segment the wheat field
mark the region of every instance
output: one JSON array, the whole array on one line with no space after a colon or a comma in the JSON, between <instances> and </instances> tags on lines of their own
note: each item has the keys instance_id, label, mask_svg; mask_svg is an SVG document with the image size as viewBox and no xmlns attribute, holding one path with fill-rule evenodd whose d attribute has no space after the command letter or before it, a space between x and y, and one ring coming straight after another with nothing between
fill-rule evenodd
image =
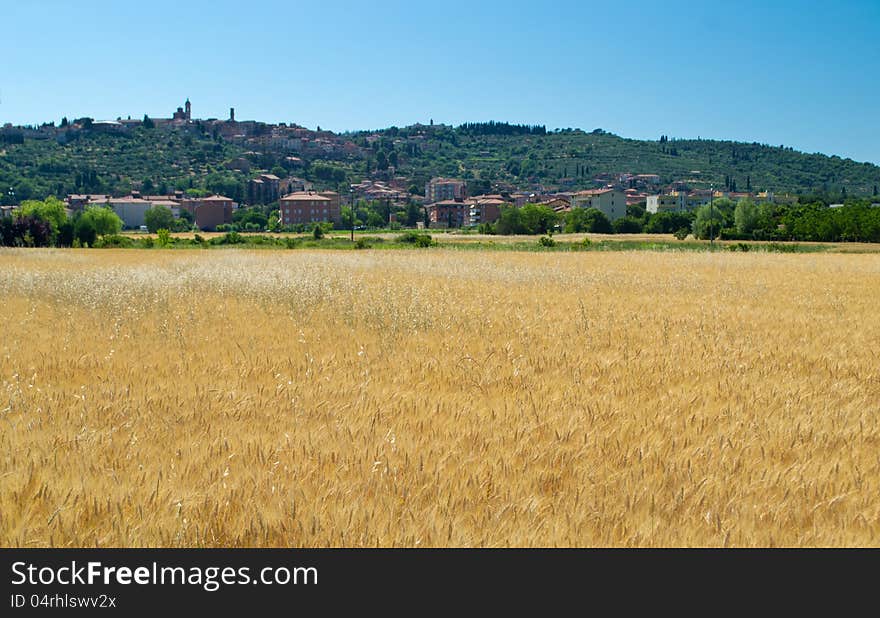
<instances>
[{"instance_id":1,"label":"wheat field","mask_svg":"<svg viewBox=\"0 0 880 618\"><path fill-rule=\"evenodd\" d=\"M0 545L21 547L66 546L880 546L880 255L632 252L537 253L432 251L247 251L1 250L0 270Z\"/></svg>"}]
</instances>

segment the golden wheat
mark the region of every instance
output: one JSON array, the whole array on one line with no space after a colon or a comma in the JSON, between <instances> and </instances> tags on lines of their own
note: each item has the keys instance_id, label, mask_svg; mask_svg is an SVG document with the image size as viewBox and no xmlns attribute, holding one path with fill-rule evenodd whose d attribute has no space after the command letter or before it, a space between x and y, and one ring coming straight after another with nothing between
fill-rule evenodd
<instances>
[{"instance_id":1,"label":"golden wheat","mask_svg":"<svg viewBox=\"0 0 880 618\"><path fill-rule=\"evenodd\" d=\"M880 256L665 253L541 253L430 251L330 252L2 250L0 256L0 543L6 546L773 546L880 545Z\"/></svg>"}]
</instances>

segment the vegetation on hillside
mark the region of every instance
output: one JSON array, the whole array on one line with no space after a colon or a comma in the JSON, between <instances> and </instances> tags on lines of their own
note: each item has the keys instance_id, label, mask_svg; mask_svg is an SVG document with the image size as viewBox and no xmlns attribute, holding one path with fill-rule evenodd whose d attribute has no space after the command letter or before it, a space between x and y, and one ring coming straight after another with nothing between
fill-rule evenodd
<instances>
[{"instance_id":1,"label":"vegetation on hillside","mask_svg":"<svg viewBox=\"0 0 880 618\"><path fill-rule=\"evenodd\" d=\"M874 196L880 183L880 167L834 156L799 153L790 147L726 141L660 139L656 141L626 139L601 130L587 132L576 129L547 131L546 127L492 122L464 124L458 127L417 125L405 128L393 127L375 132L357 132L340 135L363 149L348 156L326 158L305 156L296 173L321 188L339 188L367 177L407 176L413 193L423 194L425 182L436 175L467 179L472 194L492 192L499 183L520 188L552 187L577 189L595 186L596 175L623 172L659 174L662 184L682 179L697 187L817 194L832 202L851 196ZM49 139L0 142L0 184L3 203L53 195L60 198L69 193L126 193L133 188L160 195L174 190L218 192L243 202L247 180L259 170L285 175L292 170L287 151L263 148L257 153L227 141L198 122L187 130L169 131L143 126L121 136L84 132L65 145ZM245 155L253 165L250 173L228 169L228 163Z\"/></svg>"}]
</instances>

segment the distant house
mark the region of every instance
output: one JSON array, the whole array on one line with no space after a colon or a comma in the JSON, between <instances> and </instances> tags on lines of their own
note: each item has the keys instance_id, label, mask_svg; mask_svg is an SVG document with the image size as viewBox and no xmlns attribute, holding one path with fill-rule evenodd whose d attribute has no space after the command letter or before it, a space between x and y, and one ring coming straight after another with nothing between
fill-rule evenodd
<instances>
[{"instance_id":1,"label":"distant house","mask_svg":"<svg viewBox=\"0 0 880 618\"><path fill-rule=\"evenodd\" d=\"M281 198L279 205L281 224L285 226L310 224L322 222L331 222L338 223L341 218L339 196L334 192L319 193L312 191L301 191L292 193Z\"/></svg>"},{"instance_id":2,"label":"distant house","mask_svg":"<svg viewBox=\"0 0 880 618\"><path fill-rule=\"evenodd\" d=\"M89 205L97 204L106 206L109 196L104 194L71 194L66 197L67 207L74 212L83 210Z\"/></svg>"},{"instance_id":3,"label":"distant house","mask_svg":"<svg viewBox=\"0 0 880 618\"><path fill-rule=\"evenodd\" d=\"M194 219L194 225L202 230L213 231L219 225L232 223L232 214L236 204L232 199L218 195L213 195L208 197L193 199L181 200L180 207L190 213Z\"/></svg>"},{"instance_id":4,"label":"distant house","mask_svg":"<svg viewBox=\"0 0 880 618\"><path fill-rule=\"evenodd\" d=\"M426 183L425 199L427 203L433 203L448 200L461 200L467 197L467 186L465 182L460 180L444 178L435 178Z\"/></svg>"},{"instance_id":5,"label":"distant house","mask_svg":"<svg viewBox=\"0 0 880 618\"><path fill-rule=\"evenodd\" d=\"M499 195L486 195L484 196L476 196L467 200L468 208L464 223L467 226L473 226L486 223L495 223L500 217L501 208L510 205L510 201L506 200Z\"/></svg>"},{"instance_id":6,"label":"distant house","mask_svg":"<svg viewBox=\"0 0 880 618\"><path fill-rule=\"evenodd\" d=\"M645 198L646 206L646 211L650 213L667 212L687 212L695 209L702 205L710 202L713 198L712 192L705 190L696 190L689 193L682 191L673 191L665 194L655 195L650 195Z\"/></svg>"},{"instance_id":7,"label":"distant house","mask_svg":"<svg viewBox=\"0 0 880 618\"><path fill-rule=\"evenodd\" d=\"M124 227L129 228L136 229L145 224L145 213L153 207L153 203L138 197L129 196L120 198L107 198L106 205L113 209L123 222Z\"/></svg>"},{"instance_id":8,"label":"distant house","mask_svg":"<svg viewBox=\"0 0 880 618\"><path fill-rule=\"evenodd\" d=\"M552 196L540 202L540 205L551 208L556 212L565 212L571 209L571 203L569 198L560 196Z\"/></svg>"},{"instance_id":9,"label":"distant house","mask_svg":"<svg viewBox=\"0 0 880 618\"><path fill-rule=\"evenodd\" d=\"M465 223L471 205L463 200L456 200L451 199L438 201L425 206L428 216L430 228L443 228L462 227Z\"/></svg>"},{"instance_id":10,"label":"distant house","mask_svg":"<svg viewBox=\"0 0 880 618\"><path fill-rule=\"evenodd\" d=\"M609 220L613 221L626 216L626 194L617 189L606 188L581 191L574 193L571 198L571 208L594 208L601 211Z\"/></svg>"},{"instance_id":11,"label":"distant house","mask_svg":"<svg viewBox=\"0 0 880 618\"><path fill-rule=\"evenodd\" d=\"M91 131L95 133L119 134L127 131L127 127L120 121L108 120L99 120L91 123Z\"/></svg>"},{"instance_id":12,"label":"distant house","mask_svg":"<svg viewBox=\"0 0 880 618\"><path fill-rule=\"evenodd\" d=\"M666 194L650 195L646 198L646 211L650 213L669 212L682 212L687 210L686 204L683 193Z\"/></svg>"},{"instance_id":13,"label":"distant house","mask_svg":"<svg viewBox=\"0 0 880 618\"><path fill-rule=\"evenodd\" d=\"M273 174L260 174L259 176L249 181L247 187L247 200L249 204L269 204L278 200L280 196L280 178Z\"/></svg>"}]
</instances>

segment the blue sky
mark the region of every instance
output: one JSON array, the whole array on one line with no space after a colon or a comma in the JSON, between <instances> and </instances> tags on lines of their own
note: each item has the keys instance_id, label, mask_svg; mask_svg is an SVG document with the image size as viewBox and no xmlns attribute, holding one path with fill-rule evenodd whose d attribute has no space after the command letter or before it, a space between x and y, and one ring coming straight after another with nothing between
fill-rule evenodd
<instances>
[{"instance_id":1,"label":"blue sky","mask_svg":"<svg viewBox=\"0 0 880 618\"><path fill-rule=\"evenodd\" d=\"M879 0L731 2L566 2L345 2L225 1L120 1L0 0L0 122L34 124L66 117L166 117L189 96L195 117L226 117L234 105L237 118L289 122L335 130L375 128L429 121L453 123L494 119L559 127L602 128L626 137L656 139L661 135L756 141L880 163L880 4Z\"/></svg>"}]
</instances>

